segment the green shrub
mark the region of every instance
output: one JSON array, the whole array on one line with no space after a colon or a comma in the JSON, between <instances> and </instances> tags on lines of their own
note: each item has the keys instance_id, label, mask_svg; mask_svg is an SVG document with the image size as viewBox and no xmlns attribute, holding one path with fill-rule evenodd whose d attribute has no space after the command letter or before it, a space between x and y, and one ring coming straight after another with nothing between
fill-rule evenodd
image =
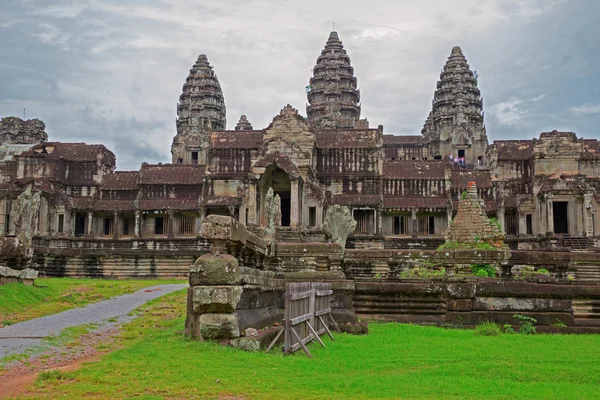
<instances>
[{"instance_id":1,"label":"green shrub","mask_svg":"<svg viewBox=\"0 0 600 400\"><path fill-rule=\"evenodd\" d=\"M470 265L472 273L476 276L481 277L495 277L496 273L496 271L494 267L488 264L473 264L471 266Z\"/></svg>"},{"instance_id":2,"label":"green shrub","mask_svg":"<svg viewBox=\"0 0 600 400\"><path fill-rule=\"evenodd\" d=\"M501 334L502 333L500 328L496 323L492 322L485 322L478 324L475 328L475 334L481 336L497 336Z\"/></svg>"},{"instance_id":3,"label":"green shrub","mask_svg":"<svg viewBox=\"0 0 600 400\"><path fill-rule=\"evenodd\" d=\"M537 275L538 274L547 275L549 275L549 271L547 269L543 268L536 270Z\"/></svg>"},{"instance_id":4,"label":"green shrub","mask_svg":"<svg viewBox=\"0 0 600 400\"><path fill-rule=\"evenodd\" d=\"M416 267L409 270L401 272L399 275L400 278L425 278L444 277L446 272L444 266L439 269L432 269L425 267Z\"/></svg>"},{"instance_id":5,"label":"green shrub","mask_svg":"<svg viewBox=\"0 0 600 400\"><path fill-rule=\"evenodd\" d=\"M502 228L499 222L498 222L497 218L490 218L490 222L491 222L497 226L498 228L498 229L502 230Z\"/></svg>"},{"instance_id":6,"label":"green shrub","mask_svg":"<svg viewBox=\"0 0 600 400\"><path fill-rule=\"evenodd\" d=\"M534 318L529 317L518 314L516 314L512 317L517 319L520 326L519 331L519 333L524 334L534 334L537 332L535 327L534 325L538 321Z\"/></svg>"},{"instance_id":7,"label":"green shrub","mask_svg":"<svg viewBox=\"0 0 600 400\"><path fill-rule=\"evenodd\" d=\"M507 334L514 334L516 333L511 324L506 323L506 324L503 325L503 332Z\"/></svg>"}]
</instances>

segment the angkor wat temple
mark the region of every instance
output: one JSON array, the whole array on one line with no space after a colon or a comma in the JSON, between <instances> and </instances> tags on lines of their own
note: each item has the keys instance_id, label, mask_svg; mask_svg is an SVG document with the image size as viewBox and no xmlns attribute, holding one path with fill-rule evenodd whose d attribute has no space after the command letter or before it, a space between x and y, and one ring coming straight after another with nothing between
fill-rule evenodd
<instances>
[{"instance_id":1,"label":"angkor wat temple","mask_svg":"<svg viewBox=\"0 0 600 400\"><path fill-rule=\"evenodd\" d=\"M324 243L323 221L327 208L335 204L348 206L358 225L346 244L347 249L434 249L444 241L444 234L457 209L458 201L470 182L475 182L489 217L497 218L510 248L524 250L534 249L591 250L600 244L600 143L569 132L530 133L533 139L496 141L489 143L484 121L483 102L476 78L460 48L454 47L439 76L430 111L419 134L400 136L385 133L382 125L374 127L361 117L360 90L350 59L336 32L331 32L306 88L308 101L305 117L289 105L283 107L265 129L255 129L243 114L233 130L227 130L225 101L218 78L205 55L200 55L185 81L177 107L178 114L170 164L142 164L139 171L116 171L116 156L102 144L48 142L45 133L32 134L27 124L41 124L6 117L0 128L0 236L14 235L17 228L9 216L18 196L28 187L42 194L33 242L37 266L48 274L113 275L186 275L189 266L209 245L198 235L204 217L215 214L231 216L259 236L268 222L265 206L269 188L280 198L281 212L274 238L279 244L272 262L279 262L287 270L304 268L286 261L285 244ZM323 265L320 254L311 254L317 270Z\"/></svg>"}]
</instances>

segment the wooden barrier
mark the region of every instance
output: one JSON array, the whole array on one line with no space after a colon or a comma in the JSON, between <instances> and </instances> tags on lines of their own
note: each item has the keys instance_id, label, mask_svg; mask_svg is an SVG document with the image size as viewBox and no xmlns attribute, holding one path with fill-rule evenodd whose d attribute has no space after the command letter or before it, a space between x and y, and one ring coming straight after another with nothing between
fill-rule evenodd
<instances>
[{"instance_id":1,"label":"wooden barrier","mask_svg":"<svg viewBox=\"0 0 600 400\"><path fill-rule=\"evenodd\" d=\"M268 352L284 333L284 353L292 353L302 348L308 357L313 357L305 345L315 339L325 348L325 345L319 336L326 333L334 340L326 321L330 320L339 332L339 328L331 315L330 303L332 294L331 283L314 282L292 283L287 282L286 286L285 301L285 315L283 327L267 349Z\"/></svg>"}]
</instances>

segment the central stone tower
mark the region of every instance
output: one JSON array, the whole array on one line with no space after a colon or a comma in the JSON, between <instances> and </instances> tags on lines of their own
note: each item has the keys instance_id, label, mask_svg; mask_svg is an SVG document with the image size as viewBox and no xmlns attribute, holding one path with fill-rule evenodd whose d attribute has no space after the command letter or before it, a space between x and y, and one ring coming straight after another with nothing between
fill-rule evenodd
<instances>
[{"instance_id":1,"label":"central stone tower","mask_svg":"<svg viewBox=\"0 0 600 400\"><path fill-rule=\"evenodd\" d=\"M207 130L226 130L226 110L223 93L218 79L211 66L206 55L201 54L192 68L183 86L182 92L177 105L177 134L174 139L171 150L173 164L203 164L208 143Z\"/></svg>"},{"instance_id":2,"label":"central stone tower","mask_svg":"<svg viewBox=\"0 0 600 400\"><path fill-rule=\"evenodd\" d=\"M308 119L313 127L320 129L353 128L360 117L361 108L359 104L361 94L357 88L357 82L349 57L340 40L337 32L333 31L330 34L325 46L317 60L316 65L313 69L313 75L307 87L307 95L308 99L307 112Z\"/></svg>"},{"instance_id":3,"label":"central stone tower","mask_svg":"<svg viewBox=\"0 0 600 400\"><path fill-rule=\"evenodd\" d=\"M428 140L430 144L430 154L437 156L445 156L464 157L466 164L483 165L488 144L483 115L483 100L477 85L477 77L471 70L460 47L456 46L452 50L450 55L440 75L432 104L432 109L421 132Z\"/></svg>"}]
</instances>

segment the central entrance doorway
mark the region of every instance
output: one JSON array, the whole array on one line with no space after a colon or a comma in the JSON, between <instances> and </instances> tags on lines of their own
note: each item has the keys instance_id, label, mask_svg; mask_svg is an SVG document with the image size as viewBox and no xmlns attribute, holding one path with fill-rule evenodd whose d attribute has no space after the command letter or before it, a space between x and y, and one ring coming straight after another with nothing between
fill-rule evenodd
<instances>
[{"instance_id":1,"label":"central entrance doorway","mask_svg":"<svg viewBox=\"0 0 600 400\"><path fill-rule=\"evenodd\" d=\"M291 199L291 191L274 191L274 195L279 195L281 200L281 226L290 226L290 221Z\"/></svg>"},{"instance_id":2,"label":"central entrance doorway","mask_svg":"<svg viewBox=\"0 0 600 400\"><path fill-rule=\"evenodd\" d=\"M279 167L272 167L271 171L267 171L263 176L262 189L262 198L264 199L269 188L272 188L274 195L279 195L281 202L281 219L280 223L282 227L289 227L291 224L291 181L288 174ZM262 210L262 215L266 217L268 210ZM264 200L262 203L264 208Z\"/></svg>"},{"instance_id":3,"label":"central entrance doorway","mask_svg":"<svg viewBox=\"0 0 600 400\"><path fill-rule=\"evenodd\" d=\"M569 234L568 227L568 202L553 202L553 213L554 229L554 233L563 234Z\"/></svg>"}]
</instances>

